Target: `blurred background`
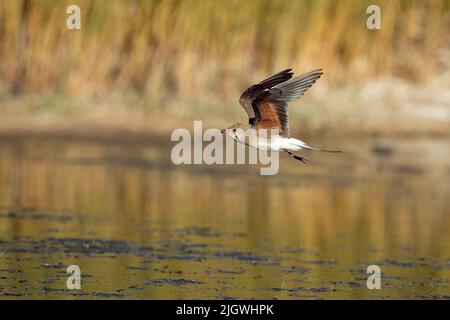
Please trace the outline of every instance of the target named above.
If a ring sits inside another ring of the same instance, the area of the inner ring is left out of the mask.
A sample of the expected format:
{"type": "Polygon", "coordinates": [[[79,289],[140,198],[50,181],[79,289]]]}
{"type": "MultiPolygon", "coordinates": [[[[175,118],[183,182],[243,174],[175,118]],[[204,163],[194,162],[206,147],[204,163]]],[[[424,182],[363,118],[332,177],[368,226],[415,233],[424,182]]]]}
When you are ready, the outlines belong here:
{"type": "Polygon", "coordinates": [[[178,1],[0,0],[0,298],[187,298],[368,299],[450,299],[450,215],[449,208],[450,154],[450,1],[340,1],[316,0],[178,1]],[[341,154],[303,154],[310,162],[306,166],[286,157],[280,157],[280,172],[274,176],[260,176],[258,166],[174,165],[170,159],[172,130],[181,127],[192,129],[193,120],[203,120],[203,128],[221,128],[237,121],[247,123],[246,114],[237,101],[242,91],[255,82],[289,67],[299,74],[323,67],[325,74],[302,98],[290,105],[291,133],[314,146],[345,151],[341,154]],[[82,275],[82,290],[75,293],[65,287],[67,265],[79,264],[82,275]],[[382,290],[368,290],[366,268],[373,263],[382,269],[382,290]],[[366,9],[371,3],[381,7],[381,30],[368,30],[366,9]],[[81,30],[68,30],[66,8],[74,3],[81,8],[81,30]]]}
{"type": "Polygon", "coordinates": [[[450,42],[449,2],[445,0],[421,1],[378,1],[382,15],[382,30],[369,30],[366,26],[368,1],[281,1],[207,1],[201,5],[196,1],[93,1],[85,0],[75,1],[81,10],[81,30],[66,29],[67,7],[74,1],[30,0],[16,1],[0,0],[0,93],[3,125],[18,126],[20,122],[42,120],[46,124],[67,120],[93,123],[116,128],[137,128],[166,131],[177,125],[192,126],[192,119],[203,119],[212,126],[227,124],[235,120],[247,121],[237,101],[241,92],[248,86],[273,73],[286,68],[294,68],[295,73],[304,73],[316,68],[324,68],[325,74],[303,100],[292,107],[293,130],[312,131],[333,129],[334,134],[351,130],[375,132],[415,133],[446,133],[448,129],[450,42]],[[150,123],[154,117],[164,117],[164,122],[150,123]]]}

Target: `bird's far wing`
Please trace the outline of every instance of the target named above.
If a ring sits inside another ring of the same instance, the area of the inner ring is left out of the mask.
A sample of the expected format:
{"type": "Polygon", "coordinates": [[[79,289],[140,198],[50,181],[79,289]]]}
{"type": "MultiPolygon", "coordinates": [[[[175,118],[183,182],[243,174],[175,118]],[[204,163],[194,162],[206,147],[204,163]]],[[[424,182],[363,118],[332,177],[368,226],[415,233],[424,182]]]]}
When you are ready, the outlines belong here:
{"type": "Polygon", "coordinates": [[[250,123],[252,122],[255,117],[255,113],[252,104],[255,98],[257,98],[263,91],[271,88],[290,79],[294,74],[290,71],[293,69],[286,69],[265,79],[257,84],[251,86],[244,91],[240,97],[239,101],[248,114],[250,123]]]}
{"type": "Polygon", "coordinates": [[[253,106],[255,106],[255,120],[253,124],[253,128],[278,129],[281,135],[285,137],[290,137],[288,115],[288,102],[300,98],[320,77],[323,73],[322,69],[318,69],[281,83],[260,94],[253,102],[253,106]]]}
{"type": "Polygon", "coordinates": [[[283,101],[287,102],[295,100],[301,97],[320,77],[323,73],[323,69],[319,69],[306,73],[282,83],[275,86],[270,90],[270,95],[269,100],[283,101]]]}

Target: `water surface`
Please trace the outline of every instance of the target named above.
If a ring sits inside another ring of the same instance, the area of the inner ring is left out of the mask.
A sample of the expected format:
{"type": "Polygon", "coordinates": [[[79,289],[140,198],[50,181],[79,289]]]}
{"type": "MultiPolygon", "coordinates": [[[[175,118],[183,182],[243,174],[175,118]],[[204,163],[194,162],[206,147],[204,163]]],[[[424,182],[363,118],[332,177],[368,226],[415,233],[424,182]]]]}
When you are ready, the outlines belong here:
{"type": "Polygon", "coordinates": [[[450,173],[448,140],[410,140],[390,141],[393,153],[373,153],[374,139],[352,140],[328,139],[313,141],[317,145],[344,148],[344,154],[307,154],[310,164],[304,165],[282,155],[279,175],[260,176],[258,166],[175,166],[170,161],[170,143],[161,139],[146,143],[91,142],[86,140],[30,138],[0,139],[0,298],[48,298],[201,299],[236,299],[249,298],[290,299],[411,298],[450,299],[450,241],[449,184],[450,173]],[[66,267],[73,264],[80,266],[82,275],[82,291],[73,291],[66,288],[66,267]],[[382,290],[368,290],[366,268],[373,264],[379,265],[382,272],[382,290]]]}

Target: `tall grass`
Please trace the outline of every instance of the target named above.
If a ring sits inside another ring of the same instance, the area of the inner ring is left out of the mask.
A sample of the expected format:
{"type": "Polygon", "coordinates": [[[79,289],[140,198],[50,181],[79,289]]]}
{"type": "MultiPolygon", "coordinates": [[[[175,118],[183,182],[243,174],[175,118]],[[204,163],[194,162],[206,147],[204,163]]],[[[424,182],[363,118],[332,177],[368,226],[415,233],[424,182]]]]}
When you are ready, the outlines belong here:
{"type": "Polygon", "coordinates": [[[243,0],[198,0],[112,1],[70,0],[0,0],[0,96],[50,92],[70,96],[96,97],[131,95],[150,101],[152,108],[162,108],[168,99],[177,99],[189,102],[206,101],[210,99],[227,103],[236,100],[236,94],[248,84],[272,72],[293,66],[298,73],[321,67],[326,69],[325,83],[332,85],[361,83],[378,76],[391,75],[413,81],[424,81],[431,75],[448,67],[450,1],[445,0],[423,1],[378,1],[382,14],[382,30],[367,30],[366,25],[366,8],[372,1],[348,0],[339,1],[323,0],[243,0]],[[81,7],[82,30],[67,30],[66,25],[66,6],[76,3],[81,7]]]}

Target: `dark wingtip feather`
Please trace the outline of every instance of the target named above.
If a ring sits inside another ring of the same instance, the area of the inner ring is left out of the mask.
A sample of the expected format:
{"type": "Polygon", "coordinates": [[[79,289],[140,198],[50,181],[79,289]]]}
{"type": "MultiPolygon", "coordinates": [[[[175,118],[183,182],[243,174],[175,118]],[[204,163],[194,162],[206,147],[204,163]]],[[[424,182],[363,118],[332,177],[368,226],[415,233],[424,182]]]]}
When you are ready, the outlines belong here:
{"type": "Polygon", "coordinates": [[[276,85],[284,82],[292,78],[292,77],[294,73],[293,73],[291,68],[290,68],[279,72],[265,79],[258,83],[259,87],[260,86],[264,89],[268,89],[276,85]]]}

